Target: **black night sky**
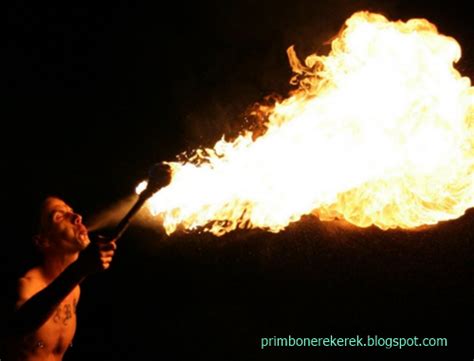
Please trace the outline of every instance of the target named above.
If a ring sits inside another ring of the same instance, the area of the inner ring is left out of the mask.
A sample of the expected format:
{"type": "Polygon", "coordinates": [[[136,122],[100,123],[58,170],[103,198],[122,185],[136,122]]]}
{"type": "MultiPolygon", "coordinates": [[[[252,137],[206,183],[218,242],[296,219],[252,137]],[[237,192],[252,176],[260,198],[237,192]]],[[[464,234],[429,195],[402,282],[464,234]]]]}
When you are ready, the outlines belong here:
{"type": "MultiPolygon", "coordinates": [[[[33,220],[43,195],[59,194],[86,218],[130,195],[151,165],[200,146],[212,146],[223,134],[234,135],[247,126],[244,113],[254,103],[273,93],[285,96],[291,89],[286,49],[294,43],[300,55],[328,49],[322,44],[334,35],[353,12],[366,9],[382,13],[393,20],[425,17],[437,25],[440,31],[459,40],[464,54],[457,68],[464,74],[474,78],[473,15],[466,2],[383,1],[239,1],[170,2],[165,5],[115,1],[112,5],[78,2],[60,3],[12,1],[7,12],[8,28],[4,61],[6,93],[2,126],[2,231],[0,257],[2,288],[8,290],[33,257],[31,242],[33,220]]],[[[152,230],[133,225],[121,240],[112,268],[83,282],[78,314],[78,328],[72,349],[66,355],[65,360],[84,360],[91,357],[103,360],[319,360],[354,359],[403,360],[408,359],[473,360],[472,335],[474,211],[470,210],[462,218],[419,232],[367,230],[347,231],[309,217],[276,235],[258,230],[235,232],[219,238],[206,234],[179,234],[169,237],[159,228],[152,230]],[[384,337],[448,337],[448,348],[363,349],[359,348],[288,348],[260,350],[260,337],[302,337],[347,337],[373,335],[384,337]]]]}

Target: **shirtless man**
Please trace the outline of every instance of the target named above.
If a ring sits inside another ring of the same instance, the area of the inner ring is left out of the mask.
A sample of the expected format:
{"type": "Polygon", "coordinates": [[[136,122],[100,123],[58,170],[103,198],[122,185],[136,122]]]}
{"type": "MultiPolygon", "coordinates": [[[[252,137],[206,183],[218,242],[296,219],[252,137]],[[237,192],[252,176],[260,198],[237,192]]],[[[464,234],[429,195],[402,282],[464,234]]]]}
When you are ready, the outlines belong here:
{"type": "Polygon", "coordinates": [[[108,268],[116,248],[115,240],[91,243],[86,228],[82,222],[82,217],[63,201],[56,197],[48,197],[42,204],[39,234],[34,238],[35,244],[43,256],[42,263],[37,267],[31,269],[19,280],[15,314],[9,328],[9,360],[49,360],[60,361],[71,344],[76,328],[76,308],[80,295],[79,285],[84,278],[93,273],[108,268]]]}

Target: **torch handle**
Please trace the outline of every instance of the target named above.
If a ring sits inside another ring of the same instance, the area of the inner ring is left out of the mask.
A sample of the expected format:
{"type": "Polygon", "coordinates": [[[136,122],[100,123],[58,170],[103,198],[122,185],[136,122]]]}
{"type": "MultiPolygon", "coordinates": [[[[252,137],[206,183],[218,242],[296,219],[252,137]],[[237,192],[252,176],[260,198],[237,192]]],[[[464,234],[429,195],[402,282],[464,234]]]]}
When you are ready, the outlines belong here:
{"type": "Polygon", "coordinates": [[[149,169],[149,178],[147,187],[139,196],[136,202],[111,233],[104,237],[99,235],[98,238],[104,240],[116,240],[121,237],[130,224],[132,219],[150,197],[161,188],[168,185],[171,180],[171,169],[168,164],[158,163],[149,169]]]}
{"type": "Polygon", "coordinates": [[[124,233],[130,224],[132,219],[141,208],[148,198],[148,197],[143,196],[141,195],[133,206],[115,228],[112,232],[111,237],[111,239],[115,239],[116,240],[120,238],[124,233]]]}
{"type": "Polygon", "coordinates": [[[95,232],[89,236],[92,242],[108,242],[119,239],[125,232],[131,223],[132,219],[138,212],[146,201],[147,199],[146,197],[140,196],[132,207],[122,219],[114,229],[95,232]]]}

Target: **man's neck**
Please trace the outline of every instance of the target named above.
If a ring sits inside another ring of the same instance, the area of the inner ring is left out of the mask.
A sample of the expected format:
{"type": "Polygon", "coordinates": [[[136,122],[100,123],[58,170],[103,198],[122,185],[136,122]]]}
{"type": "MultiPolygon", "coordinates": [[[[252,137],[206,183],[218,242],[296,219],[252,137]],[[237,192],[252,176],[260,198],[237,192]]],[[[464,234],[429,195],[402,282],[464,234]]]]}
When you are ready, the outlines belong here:
{"type": "Polygon", "coordinates": [[[41,267],[43,273],[47,281],[51,281],[57,277],[61,273],[72,263],[78,259],[78,253],[72,253],[67,254],[63,253],[55,253],[53,254],[48,254],[44,256],[43,261],[41,267]]]}

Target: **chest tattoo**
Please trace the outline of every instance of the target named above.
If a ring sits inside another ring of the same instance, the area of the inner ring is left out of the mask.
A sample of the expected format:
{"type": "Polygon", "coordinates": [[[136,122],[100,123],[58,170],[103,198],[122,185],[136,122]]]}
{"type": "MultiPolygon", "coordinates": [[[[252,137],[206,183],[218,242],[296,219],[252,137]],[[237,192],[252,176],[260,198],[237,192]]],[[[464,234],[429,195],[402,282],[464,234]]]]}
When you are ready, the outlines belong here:
{"type": "Polygon", "coordinates": [[[66,326],[68,322],[72,317],[73,313],[73,306],[74,308],[74,312],[75,314],[76,304],[77,304],[74,299],[74,303],[73,305],[69,304],[59,305],[56,310],[53,317],[53,322],[57,323],[61,323],[66,326]]]}
{"type": "Polygon", "coordinates": [[[64,306],[65,316],[63,322],[64,325],[67,325],[68,320],[72,318],[72,308],[70,304],[65,304],[64,306]]]}
{"type": "Polygon", "coordinates": [[[55,312],[54,317],[53,315],[53,320],[55,323],[59,323],[60,321],[61,305],[59,305],[55,312]]]}

